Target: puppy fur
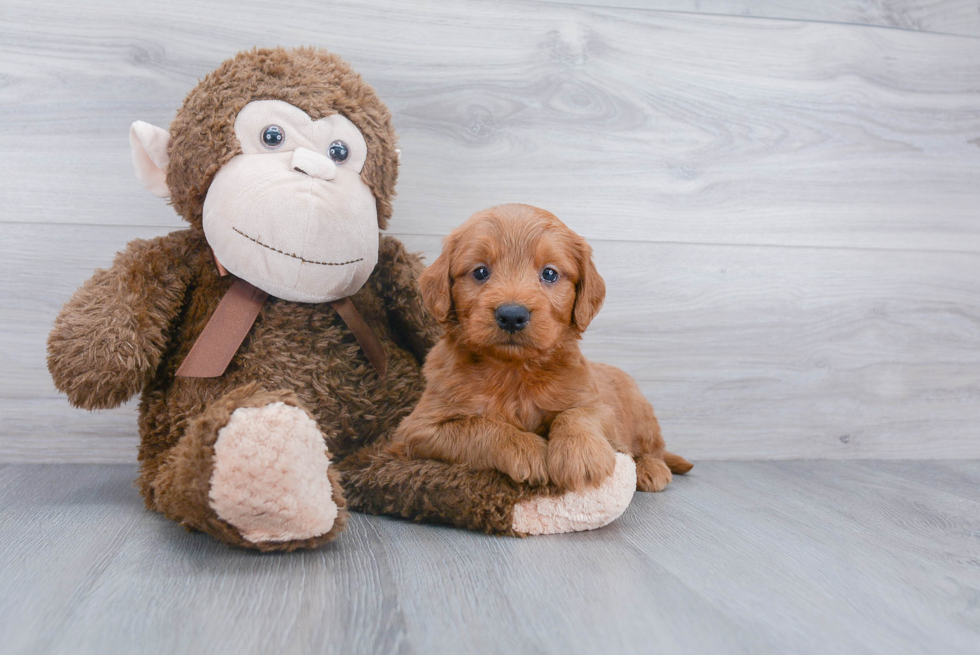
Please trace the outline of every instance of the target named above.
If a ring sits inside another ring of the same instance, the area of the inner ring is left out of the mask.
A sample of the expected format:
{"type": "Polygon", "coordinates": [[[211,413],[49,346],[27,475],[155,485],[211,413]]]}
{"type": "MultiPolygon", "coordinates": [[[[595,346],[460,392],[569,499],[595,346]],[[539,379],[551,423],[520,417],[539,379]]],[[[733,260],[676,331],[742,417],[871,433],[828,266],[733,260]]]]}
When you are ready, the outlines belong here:
{"type": "Polygon", "coordinates": [[[654,412],[632,378],[618,368],[585,360],[579,349],[579,339],[604,302],[605,286],[593,263],[590,245],[551,213],[529,205],[509,204],[478,212],[446,238],[442,253],[419,279],[424,303],[443,327],[443,335],[425,360],[426,388],[415,410],[400,423],[390,449],[407,458],[425,458],[465,464],[473,470],[498,469],[517,481],[540,486],[551,482],[564,491],[596,486],[613,472],[615,450],[635,457],[638,490],[662,491],[674,473],[687,473],[693,464],[667,451],[654,412]],[[521,329],[505,329],[498,321],[498,308],[509,305],[526,308],[530,316],[521,329]]]}

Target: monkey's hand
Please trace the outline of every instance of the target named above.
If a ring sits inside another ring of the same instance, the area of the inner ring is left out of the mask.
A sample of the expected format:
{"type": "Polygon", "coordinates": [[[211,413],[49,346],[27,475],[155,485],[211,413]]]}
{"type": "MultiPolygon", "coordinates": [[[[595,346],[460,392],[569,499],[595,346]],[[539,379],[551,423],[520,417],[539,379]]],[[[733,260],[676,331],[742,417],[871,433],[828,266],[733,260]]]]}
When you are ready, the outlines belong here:
{"type": "Polygon", "coordinates": [[[379,262],[371,281],[375,284],[379,294],[386,301],[389,318],[393,327],[398,331],[420,363],[424,361],[425,357],[440,336],[440,328],[423,304],[418,283],[418,278],[425,266],[418,255],[409,253],[401,242],[391,237],[382,236],[379,251],[379,262]]]}
{"type": "Polygon", "coordinates": [[[56,319],[47,343],[47,364],[56,387],[67,395],[72,405],[91,410],[118,406],[140,391],[153,374],[167,345],[169,326],[181,309],[190,275],[185,258],[188,238],[186,230],[152,240],[134,240],[117,256],[111,269],[97,271],[64,306],[56,319]]]}

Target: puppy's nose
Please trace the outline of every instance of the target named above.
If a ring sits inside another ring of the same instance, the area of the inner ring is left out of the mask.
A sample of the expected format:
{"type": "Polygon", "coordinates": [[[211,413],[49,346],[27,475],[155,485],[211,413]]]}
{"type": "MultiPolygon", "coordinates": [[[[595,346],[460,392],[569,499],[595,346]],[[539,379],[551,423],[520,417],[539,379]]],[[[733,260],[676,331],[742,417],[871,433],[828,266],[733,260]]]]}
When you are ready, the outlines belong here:
{"type": "Polygon", "coordinates": [[[529,321],[530,317],[530,313],[527,308],[516,304],[509,304],[498,307],[495,313],[495,317],[499,327],[504,330],[512,334],[525,328],[529,321]]]}

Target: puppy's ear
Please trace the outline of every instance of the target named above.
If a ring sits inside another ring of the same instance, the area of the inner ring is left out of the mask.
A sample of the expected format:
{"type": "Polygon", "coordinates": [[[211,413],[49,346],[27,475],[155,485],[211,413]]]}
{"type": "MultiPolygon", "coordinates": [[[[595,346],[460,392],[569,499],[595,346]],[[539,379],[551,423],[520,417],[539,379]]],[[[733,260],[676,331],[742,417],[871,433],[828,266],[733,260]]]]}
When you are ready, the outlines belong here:
{"type": "Polygon", "coordinates": [[[605,295],[605,284],[598,272],[592,259],[592,249],[584,239],[579,238],[577,245],[579,270],[579,280],[576,286],[576,297],[573,312],[573,323],[580,331],[584,331],[599,311],[603,303],[605,295]]]}
{"type": "Polygon", "coordinates": [[[441,254],[419,277],[420,290],[425,308],[441,323],[448,322],[452,309],[452,300],[450,267],[452,255],[455,249],[456,241],[454,235],[450,235],[445,239],[441,254]]]}

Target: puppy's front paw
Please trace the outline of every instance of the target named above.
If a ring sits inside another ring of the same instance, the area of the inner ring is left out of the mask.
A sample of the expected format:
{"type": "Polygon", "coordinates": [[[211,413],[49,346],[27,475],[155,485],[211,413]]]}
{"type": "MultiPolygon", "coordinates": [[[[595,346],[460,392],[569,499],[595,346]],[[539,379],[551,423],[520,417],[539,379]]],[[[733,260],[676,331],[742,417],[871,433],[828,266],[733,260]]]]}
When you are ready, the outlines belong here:
{"type": "Polygon", "coordinates": [[[577,490],[586,487],[595,487],[612,474],[615,467],[615,453],[608,441],[601,436],[589,434],[580,434],[573,436],[564,436],[550,442],[547,454],[547,462],[548,474],[552,482],[563,490],[577,490]]]}
{"type": "Polygon", "coordinates": [[[548,450],[548,442],[538,435],[531,433],[522,433],[519,437],[510,441],[505,449],[500,453],[496,467],[518,482],[527,482],[533,485],[542,485],[548,483],[548,472],[546,459],[548,450]]]}

